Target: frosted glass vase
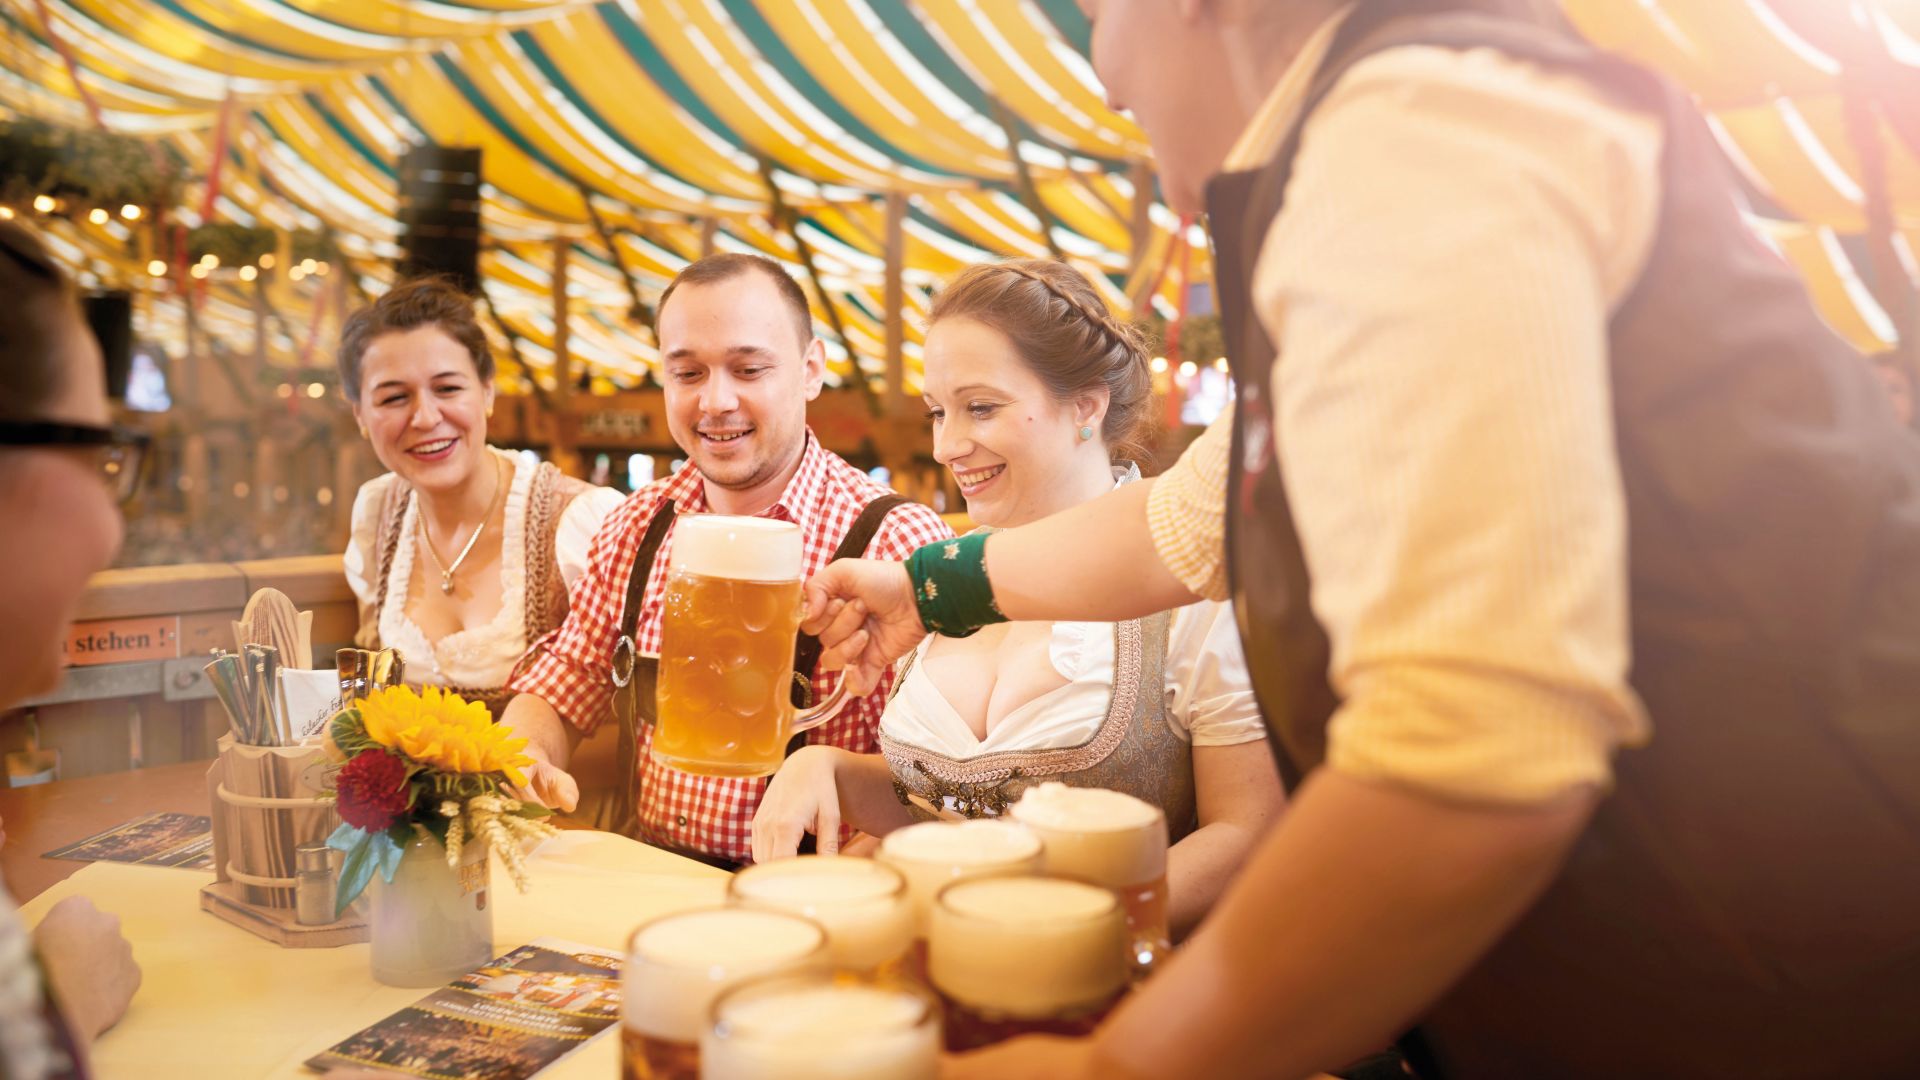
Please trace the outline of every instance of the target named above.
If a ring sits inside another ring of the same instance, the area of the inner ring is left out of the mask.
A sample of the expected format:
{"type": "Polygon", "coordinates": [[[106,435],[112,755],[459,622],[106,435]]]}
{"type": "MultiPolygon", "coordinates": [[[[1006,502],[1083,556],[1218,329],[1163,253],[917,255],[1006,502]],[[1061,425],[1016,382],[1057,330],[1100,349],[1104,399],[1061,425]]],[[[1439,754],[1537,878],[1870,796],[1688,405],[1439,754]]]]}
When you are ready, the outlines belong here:
{"type": "Polygon", "coordinates": [[[371,881],[370,944],[372,974],[377,981],[390,986],[421,988],[440,986],[484,964],[493,955],[489,860],[486,846],[472,843],[463,848],[457,869],[448,867],[444,845],[427,833],[419,832],[406,848],[392,882],[385,882],[377,872],[371,881]]]}

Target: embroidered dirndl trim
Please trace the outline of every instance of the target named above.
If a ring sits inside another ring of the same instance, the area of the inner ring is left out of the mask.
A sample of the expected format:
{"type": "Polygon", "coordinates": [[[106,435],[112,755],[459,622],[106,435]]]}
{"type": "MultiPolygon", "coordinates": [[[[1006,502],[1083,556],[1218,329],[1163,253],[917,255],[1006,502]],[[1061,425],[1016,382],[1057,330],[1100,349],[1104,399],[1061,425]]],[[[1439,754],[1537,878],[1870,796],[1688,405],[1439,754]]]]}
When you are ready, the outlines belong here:
{"type": "MultiPolygon", "coordinates": [[[[896,741],[881,730],[880,741],[883,754],[894,765],[895,776],[917,774],[943,785],[999,786],[1017,775],[1028,778],[1084,771],[1101,763],[1123,743],[1131,723],[1140,688],[1142,631],[1139,620],[1116,623],[1115,674],[1108,712],[1100,727],[1086,742],[1073,747],[1038,750],[1001,751],[960,759],[896,741]]],[[[896,677],[896,687],[906,679],[906,667],[896,677]]]]}

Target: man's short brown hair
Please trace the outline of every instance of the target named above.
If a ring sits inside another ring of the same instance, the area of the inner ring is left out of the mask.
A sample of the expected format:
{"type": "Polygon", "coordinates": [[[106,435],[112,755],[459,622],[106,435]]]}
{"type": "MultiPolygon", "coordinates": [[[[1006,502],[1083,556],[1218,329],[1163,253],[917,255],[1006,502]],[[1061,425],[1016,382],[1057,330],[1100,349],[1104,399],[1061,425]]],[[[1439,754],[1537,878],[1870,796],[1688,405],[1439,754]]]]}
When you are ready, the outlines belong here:
{"type": "Polygon", "coordinates": [[[679,272],[661,295],[655,310],[655,331],[657,340],[660,319],[673,292],[682,285],[704,285],[721,283],[751,272],[760,272],[772,281],[785,304],[791,309],[801,344],[804,348],[814,337],[810,307],[805,293],[794,279],[778,262],[760,255],[741,253],[721,253],[703,257],[689,264],[679,272]]]}

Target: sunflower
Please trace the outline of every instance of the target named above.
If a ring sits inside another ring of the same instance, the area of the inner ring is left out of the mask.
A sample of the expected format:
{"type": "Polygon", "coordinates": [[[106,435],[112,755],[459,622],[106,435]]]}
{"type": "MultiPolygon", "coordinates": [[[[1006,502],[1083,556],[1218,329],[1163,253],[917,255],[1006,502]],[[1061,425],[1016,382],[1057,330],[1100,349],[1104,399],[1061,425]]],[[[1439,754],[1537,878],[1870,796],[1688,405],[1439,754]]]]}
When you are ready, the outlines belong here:
{"type": "Polygon", "coordinates": [[[471,703],[436,686],[427,686],[422,693],[402,685],[372,691],[357,705],[369,739],[420,764],[459,774],[503,773],[510,782],[523,787],[526,781],[521,769],[533,763],[520,751],[526,746],[525,738],[512,738],[510,731],[495,724],[483,704],[471,703]]]}

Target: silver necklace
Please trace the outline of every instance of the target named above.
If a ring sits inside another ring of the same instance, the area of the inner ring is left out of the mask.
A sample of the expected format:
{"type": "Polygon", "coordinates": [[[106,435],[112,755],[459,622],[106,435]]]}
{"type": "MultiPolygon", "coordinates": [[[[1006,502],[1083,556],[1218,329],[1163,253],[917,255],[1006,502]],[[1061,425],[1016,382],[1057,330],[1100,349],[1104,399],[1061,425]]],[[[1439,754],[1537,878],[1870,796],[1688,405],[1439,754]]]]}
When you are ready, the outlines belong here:
{"type": "Polygon", "coordinates": [[[424,513],[420,514],[420,529],[423,542],[441,576],[440,589],[444,595],[451,595],[453,591],[452,577],[468,557],[496,511],[505,491],[506,483],[499,475],[499,466],[497,458],[495,462],[496,486],[496,495],[493,503],[460,552],[450,565],[444,564],[433,545],[424,513]]]}

